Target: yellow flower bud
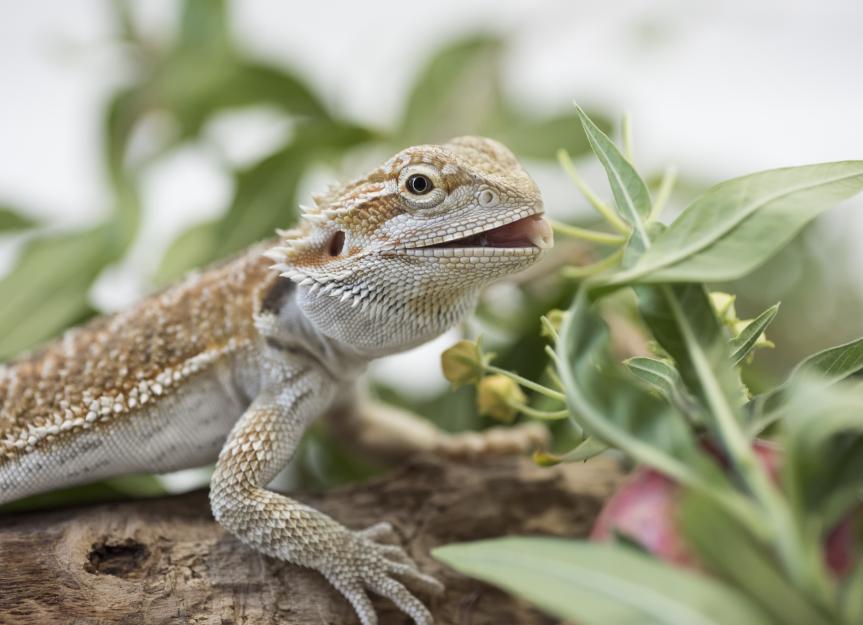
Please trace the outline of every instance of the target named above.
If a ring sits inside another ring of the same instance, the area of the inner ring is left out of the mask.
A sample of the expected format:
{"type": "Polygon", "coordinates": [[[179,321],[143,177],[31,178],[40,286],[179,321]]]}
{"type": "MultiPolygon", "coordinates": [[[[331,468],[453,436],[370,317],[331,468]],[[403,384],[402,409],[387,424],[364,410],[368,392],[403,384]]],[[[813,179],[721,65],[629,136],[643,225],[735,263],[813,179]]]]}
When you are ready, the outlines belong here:
{"type": "Polygon", "coordinates": [[[717,315],[724,324],[730,325],[738,320],[736,314],[735,305],[736,296],[723,292],[716,291],[710,292],[709,296],[717,315]]]}
{"type": "MultiPolygon", "coordinates": [[[[559,331],[564,319],[566,311],[558,309],[552,309],[546,313],[545,317],[552,328],[557,332],[559,331]]],[[[544,324],[542,324],[541,335],[546,337],[553,338],[551,333],[544,324]]]]}
{"type": "Polygon", "coordinates": [[[517,383],[510,378],[502,374],[495,374],[483,378],[479,383],[477,390],[477,405],[479,413],[484,416],[488,416],[503,422],[509,422],[513,421],[518,411],[513,404],[523,404],[527,398],[517,383]]]}
{"type": "Polygon", "coordinates": [[[478,342],[462,340],[443,352],[441,356],[441,364],[443,373],[446,379],[452,383],[454,388],[467,384],[474,384],[479,382],[484,372],[485,361],[478,342]]]}

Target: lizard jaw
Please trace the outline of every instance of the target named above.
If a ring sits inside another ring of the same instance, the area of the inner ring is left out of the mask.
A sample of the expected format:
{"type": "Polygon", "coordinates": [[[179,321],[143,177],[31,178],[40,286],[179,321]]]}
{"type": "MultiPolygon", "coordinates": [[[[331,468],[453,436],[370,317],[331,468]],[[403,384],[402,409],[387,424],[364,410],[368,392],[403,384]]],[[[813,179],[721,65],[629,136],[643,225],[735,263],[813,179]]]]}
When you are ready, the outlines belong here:
{"type": "Polygon", "coordinates": [[[528,256],[540,253],[553,245],[552,229],[541,213],[535,213],[503,224],[497,224],[490,228],[474,230],[463,235],[445,240],[435,240],[429,244],[404,249],[399,251],[415,256],[437,256],[441,257],[462,256],[528,256]]]}

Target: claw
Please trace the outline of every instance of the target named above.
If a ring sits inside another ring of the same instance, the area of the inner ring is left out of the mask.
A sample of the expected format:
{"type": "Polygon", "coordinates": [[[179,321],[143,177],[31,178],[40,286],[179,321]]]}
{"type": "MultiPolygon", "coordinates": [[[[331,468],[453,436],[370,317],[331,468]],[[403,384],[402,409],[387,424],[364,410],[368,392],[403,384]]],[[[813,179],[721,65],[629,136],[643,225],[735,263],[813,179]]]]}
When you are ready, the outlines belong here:
{"type": "Polygon", "coordinates": [[[402,578],[409,583],[411,583],[417,587],[430,594],[439,595],[444,591],[444,587],[442,583],[432,576],[422,573],[412,564],[392,563],[389,567],[389,572],[402,578]]]}
{"type": "Polygon", "coordinates": [[[388,522],[381,522],[358,532],[364,537],[376,542],[384,540],[383,541],[392,543],[394,542],[398,542],[398,536],[392,524],[388,522]]]}
{"type": "Polygon", "coordinates": [[[412,618],[417,625],[432,625],[433,621],[431,614],[422,602],[409,592],[404,585],[397,581],[391,578],[387,578],[381,579],[377,578],[370,581],[369,586],[371,590],[389,599],[402,611],[412,618]]]}
{"type": "Polygon", "coordinates": [[[394,562],[405,564],[413,564],[411,559],[402,547],[395,545],[381,545],[380,551],[383,556],[394,562]]]}

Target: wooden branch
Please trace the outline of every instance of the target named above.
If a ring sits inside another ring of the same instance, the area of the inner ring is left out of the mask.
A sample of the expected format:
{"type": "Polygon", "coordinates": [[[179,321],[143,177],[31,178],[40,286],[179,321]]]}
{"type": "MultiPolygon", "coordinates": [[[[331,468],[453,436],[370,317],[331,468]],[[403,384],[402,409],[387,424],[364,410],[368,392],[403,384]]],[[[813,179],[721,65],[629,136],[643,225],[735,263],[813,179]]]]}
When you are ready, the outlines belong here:
{"type": "MultiPolygon", "coordinates": [[[[223,531],[211,518],[205,491],[187,495],[14,515],[0,520],[0,622],[4,625],[137,625],[142,624],[349,625],[357,622],[348,604],[316,573],[257,554],[223,531]]],[[[422,569],[437,576],[448,586],[444,597],[428,599],[438,625],[530,625],[555,622],[520,601],[490,587],[452,572],[428,556],[431,549],[442,544],[513,534],[547,534],[577,537],[587,534],[603,500],[612,491],[622,474],[611,460],[598,459],[586,464],[541,469],[524,459],[489,459],[460,463],[420,457],[379,481],[300,499],[332,515],[350,527],[361,528],[385,519],[395,524],[408,550],[422,569]]],[[[404,624],[410,622],[386,600],[375,600],[383,625],[404,624]]]]}

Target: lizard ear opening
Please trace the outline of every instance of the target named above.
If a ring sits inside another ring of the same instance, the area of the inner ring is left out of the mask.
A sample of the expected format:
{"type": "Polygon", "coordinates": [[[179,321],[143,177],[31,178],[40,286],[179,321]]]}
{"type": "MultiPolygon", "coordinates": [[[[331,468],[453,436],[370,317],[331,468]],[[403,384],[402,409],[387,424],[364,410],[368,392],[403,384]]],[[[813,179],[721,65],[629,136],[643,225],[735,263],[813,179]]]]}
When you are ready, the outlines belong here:
{"type": "Polygon", "coordinates": [[[342,231],[337,231],[330,239],[328,250],[329,255],[334,257],[340,255],[343,250],[345,241],[345,233],[342,231]]]}

